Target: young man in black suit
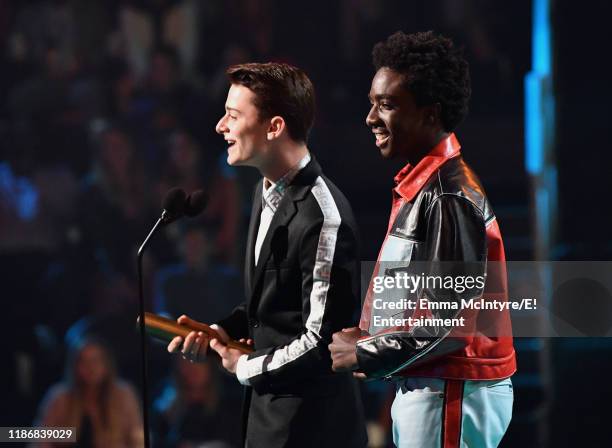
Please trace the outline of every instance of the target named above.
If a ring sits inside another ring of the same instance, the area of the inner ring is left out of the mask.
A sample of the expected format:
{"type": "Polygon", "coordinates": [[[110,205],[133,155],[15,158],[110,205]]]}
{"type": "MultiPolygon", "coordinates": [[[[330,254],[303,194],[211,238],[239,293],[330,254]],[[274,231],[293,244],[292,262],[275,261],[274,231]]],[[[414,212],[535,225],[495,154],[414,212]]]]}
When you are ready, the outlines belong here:
{"type": "MultiPolygon", "coordinates": [[[[223,340],[212,339],[209,346],[220,355],[224,368],[247,387],[246,447],[362,447],[367,444],[360,401],[350,373],[333,374],[328,346],[333,333],[354,324],[354,317],[359,307],[357,229],[349,203],[337,187],[326,178],[307,147],[307,139],[314,117],[314,88],[305,73],[292,66],[276,63],[257,64],[253,63],[230,67],[227,73],[231,83],[225,107],[226,112],[215,129],[228,143],[228,164],[256,167],[264,177],[255,188],[245,261],[246,301],[215,326],[223,340]],[[255,351],[248,355],[225,345],[227,338],[252,340],[255,351]]],[[[196,361],[204,356],[209,342],[204,334],[193,332],[183,340],[177,337],[168,347],[169,351],[180,351],[189,359],[196,361]]]]}

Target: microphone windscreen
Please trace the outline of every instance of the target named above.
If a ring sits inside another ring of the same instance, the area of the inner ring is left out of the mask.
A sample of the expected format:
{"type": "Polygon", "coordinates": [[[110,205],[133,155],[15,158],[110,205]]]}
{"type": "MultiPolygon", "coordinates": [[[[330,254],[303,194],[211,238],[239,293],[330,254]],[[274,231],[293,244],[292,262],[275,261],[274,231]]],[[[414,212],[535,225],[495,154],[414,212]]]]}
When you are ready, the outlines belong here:
{"type": "Polygon", "coordinates": [[[176,187],[169,190],[164,198],[162,202],[162,208],[171,215],[176,216],[180,216],[184,213],[186,205],[186,193],[180,188],[176,187]]]}
{"type": "Polygon", "coordinates": [[[198,190],[191,193],[187,198],[184,213],[190,217],[194,217],[201,213],[205,208],[208,202],[208,197],[207,193],[202,190],[198,190]]]}

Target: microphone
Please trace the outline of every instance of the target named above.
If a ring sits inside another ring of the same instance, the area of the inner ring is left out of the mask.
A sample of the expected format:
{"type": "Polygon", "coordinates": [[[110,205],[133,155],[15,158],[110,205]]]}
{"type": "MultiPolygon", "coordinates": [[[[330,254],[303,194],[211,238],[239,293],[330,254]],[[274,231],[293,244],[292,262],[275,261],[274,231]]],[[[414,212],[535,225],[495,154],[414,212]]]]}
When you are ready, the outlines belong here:
{"type": "Polygon", "coordinates": [[[206,207],[208,203],[209,198],[206,192],[202,190],[196,190],[189,195],[186,200],[184,210],[184,214],[189,217],[194,217],[201,213],[206,207]]]}
{"type": "Polygon", "coordinates": [[[137,266],[139,285],[139,328],[140,332],[142,392],[143,410],[144,444],[145,448],[150,448],[149,415],[148,378],[147,369],[145,315],[142,267],[142,261],[144,252],[152,237],[157,231],[161,225],[169,224],[185,215],[193,217],[202,212],[206,206],[208,201],[208,196],[204,191],[198,190],[192,193],[188,197],[182,188],[175,187],[168,191],[162,202],[162,213],[138,250],[137,259],[137,266]]]}
{"type": "Polygon", "coordinates": [[[187,194],[180,188],[176,187],[169,190],[162,201],[162,207],[163,211],[161,217],[161,219],[164,224],[168,224],[183,216],[185,214],[185,210],[187,203],[187,194]]]}

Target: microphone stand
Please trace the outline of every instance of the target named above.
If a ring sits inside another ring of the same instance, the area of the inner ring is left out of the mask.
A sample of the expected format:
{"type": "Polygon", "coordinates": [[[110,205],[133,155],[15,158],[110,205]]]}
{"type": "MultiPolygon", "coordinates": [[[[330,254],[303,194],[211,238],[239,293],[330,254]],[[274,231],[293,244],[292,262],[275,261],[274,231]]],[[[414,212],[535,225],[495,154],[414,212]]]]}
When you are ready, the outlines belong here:
{"type": "Polygon", "coordinates": [[[139,285],[139,328],[140,332],[141,364],[142,393],[143,411],[144,444],[145,448],[150,448],[149,411],[148,377],[147,360],[147,345],[145,321],[145,314],[144,291],[142,269],[142,263],[144,252],[148,245],[152,237],[157,231],[160,226],[164,223],[168,217],[168,213],[164,210],[161,216],[157,221],[140,247],[137,254],[137,266],[139,285]]]}

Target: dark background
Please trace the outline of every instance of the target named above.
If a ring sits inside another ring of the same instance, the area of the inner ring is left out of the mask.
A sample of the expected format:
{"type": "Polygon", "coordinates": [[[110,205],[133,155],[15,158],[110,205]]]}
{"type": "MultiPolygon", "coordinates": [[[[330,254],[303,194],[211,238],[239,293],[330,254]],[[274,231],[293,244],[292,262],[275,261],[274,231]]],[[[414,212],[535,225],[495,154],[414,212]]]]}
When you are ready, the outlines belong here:
{"type": "MultiPolygon", "coordinates": [[[[240,300],[241,261],[252,186],[258,175],[253,169],[227,167],[223,140],[213,130],[222,113],[227,86],[223,73],[228,64],[247,61],[287,61],[304,69],[315,83],[319,105],[309,147],[352,204],[363,234],[362,260],[375,260],[387,226],[393,176],[402,166],[381,159],[364,121],[369,107],[367,96],[373,71],[370,59],[372,45],[395,31],[415,32],[431,29],[447,35],[464,48],[471,69],[473,93],[469,116],[457,131],[464,157],[480,176],[498,217],[509,260],[534,260],[532,180],[524,169],[524,77],[531,69],[532,1],[449,0],[430,2],[387,0],[285,2],[276,0],[136,1],[30,1],[0,1],[0,194],[0,268],[4,309],[2,325],[3,362],[0,419],[2,426],[30,425],[47,387],[60,380],[68,340],[90,331],[106,336],[117,357],[121,376],[138,386],[138,347],[132,322],[137,311],[134,250],[154,222],[163,193],[171,186],[206,187],[214,196],[214,205],[202,219],[167,230],[156,242],[146,263],[148,308],[169,311],[193,305],[194,316],[210,322],[240,300]],[[197,290],[199,306],[180,299],[197,290]],[[185,280],[191,262],[203,269],[185,280]],[[196,173],[186,168],[195,157],[196,173]]],[[[611,168],[609,126],[611,98],[609,52],[611,6],[603,1],[576,2],[551,0],[554,93],[556,104],[554,159],[558,174],[558,210],[553,218],[558,232],[549,251],[551,260],[610,260],[612,255],[611,168]]],[[[544,340],[516,339],[519,371],[513,379],[515,387],[514,418],[502,446],[608,446],[610,344],[606,338],[544,340]]],[[[369,419],[380,424],[384,432],[388,384],[364,386],[369,419]]],[[[153,394],[159,394],[172,364],[161,345],[151,347],[153,394]]],[[[239,389],[229,381],[224,393],[238,415],[239,389]]]]}

